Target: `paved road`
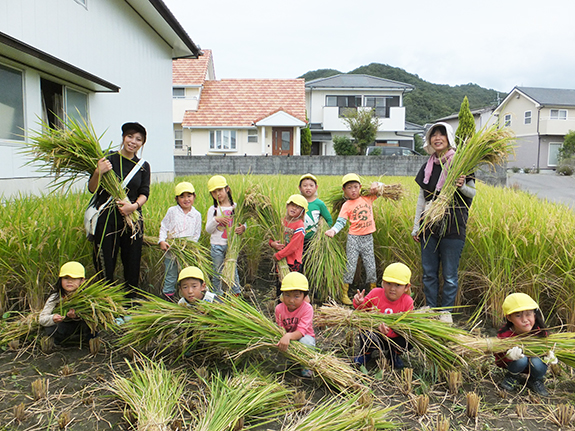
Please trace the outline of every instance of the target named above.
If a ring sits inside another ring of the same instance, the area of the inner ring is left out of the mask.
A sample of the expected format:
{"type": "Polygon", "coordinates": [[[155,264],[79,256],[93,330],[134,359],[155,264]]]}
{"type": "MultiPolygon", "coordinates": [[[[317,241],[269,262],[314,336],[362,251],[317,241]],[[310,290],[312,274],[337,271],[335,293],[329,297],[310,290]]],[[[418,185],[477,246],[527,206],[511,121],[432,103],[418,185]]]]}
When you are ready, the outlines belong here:
{"type": "Polygon", "coordinates": [[[514,185],[520,189],[536,195],[542,199],[547,199],[548,201],[565,204],[575,211],[575,176],[561,176],[557,175],[553,172],[536,174],[522,174],[508,173],[507,186],[510,187],[514,185]]]}

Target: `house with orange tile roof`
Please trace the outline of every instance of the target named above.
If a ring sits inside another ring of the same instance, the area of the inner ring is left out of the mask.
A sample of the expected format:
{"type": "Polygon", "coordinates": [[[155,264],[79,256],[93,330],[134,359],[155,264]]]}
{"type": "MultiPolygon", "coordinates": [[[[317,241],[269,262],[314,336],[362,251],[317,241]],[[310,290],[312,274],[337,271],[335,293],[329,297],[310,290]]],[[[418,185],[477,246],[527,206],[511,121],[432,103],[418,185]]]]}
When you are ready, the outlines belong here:
{"type": "Polygon", "coordinates": [[[303,79],[230,79],[216,80],[210,50],[204,50],[204,56],[194,59],[180,59],[174,61],[173,78],[175,155],[212,155],[216,154],[237,155],[300,155],[300,128],[306,126],[305,103],[305,85],[303,79]]]}

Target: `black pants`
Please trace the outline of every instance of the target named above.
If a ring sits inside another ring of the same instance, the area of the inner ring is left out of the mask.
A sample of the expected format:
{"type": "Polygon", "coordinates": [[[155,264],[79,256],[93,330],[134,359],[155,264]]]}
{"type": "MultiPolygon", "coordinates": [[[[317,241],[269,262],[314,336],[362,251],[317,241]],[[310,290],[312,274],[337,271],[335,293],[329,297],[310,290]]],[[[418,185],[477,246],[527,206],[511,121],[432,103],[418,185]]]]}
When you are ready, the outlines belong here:
{"type": "Polygon", "coordinates": [[[114,276],[115,268],[118,254],[119,254],[124,268],[124,277],[126,286],[128,290],[128,296],[133,297],[136,295],[131,288],[137,288],[139,284],[140,272],[140,265],[142,252],[143,238],[143,222],[140,218],[138,234],[134,235],[132,229],[126,226],[123,218],[115,207],[108,211],[104,211],[99,218],[94,237],[93,262],[97,272],[102,271],[105,279],[111,283],[115,281],[114,276]]]}
{"type": "Polygon", "coordinates": [[[77,340],[87,341],[98,335],[96,334],[92,334],[90,329],[86,323],[80,319],[75,320],[65,320],[56,324],[56,325],[45,327],[45,334],[48,336],[52,336],[55,344],[60,344],[77,340]]]}
{"type": "Polygon", "coordinates": [[[360,334],[360,348],[361,346],[360,354],[369,354],[376,350],[383,352],[388,357],[394,351],[400,355],[411,349],[412,347],[403,336],[397,334],[396,337],[391,338],[383,336],[380,332],[362,331],[360,334]]]}

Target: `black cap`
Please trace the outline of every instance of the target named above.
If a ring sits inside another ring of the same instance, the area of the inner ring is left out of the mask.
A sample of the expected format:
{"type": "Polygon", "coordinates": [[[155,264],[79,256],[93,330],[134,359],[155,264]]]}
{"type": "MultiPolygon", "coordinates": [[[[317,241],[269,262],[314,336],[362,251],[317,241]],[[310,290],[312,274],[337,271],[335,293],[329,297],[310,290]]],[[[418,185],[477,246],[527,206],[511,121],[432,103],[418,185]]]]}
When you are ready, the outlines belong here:
{"type": "Polygon", "coordinates": [[[122,128],[122,134],[125,135],[129,133],[130,132],[136,132],[141,133],[143,137],[145,142],[147,137],[147,133],[145,128],[140,123],[136,122],[128,122],[124,124],[123,124],[121,128],[122,128]]]}

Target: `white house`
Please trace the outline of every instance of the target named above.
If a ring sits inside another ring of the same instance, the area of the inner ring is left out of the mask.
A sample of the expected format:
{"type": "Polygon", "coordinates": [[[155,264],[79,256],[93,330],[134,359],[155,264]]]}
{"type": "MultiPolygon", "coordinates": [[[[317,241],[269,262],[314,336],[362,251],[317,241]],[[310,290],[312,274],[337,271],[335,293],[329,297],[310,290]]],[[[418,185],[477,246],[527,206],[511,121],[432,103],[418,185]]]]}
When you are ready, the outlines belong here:
{"type": "Polygon", "coordinates": [[[27,167],[22,167],[27,160],[20,154],[27,130],[38,129],[39,120],[55,122],[54,113],[60,117],[80,115],[89,118],[98,134],[105,132],[102,145],[106,147],[112,142],[118,146],[121,141],[121,125],[128,121],[138,121],[148,129],[148,139],[143,151],[143,157],[150,161],[154,179],[173,179],[173,153],[170,144],[173,140],[172,115],[172,59],[198,57],[199,50],[166,6],[161,0],[0,0],[0,195],[8,196],[16,190],[34,192],[43,191],[47,181],[38,179],[42,175],[27,167]]]}
{"type": "Polygon", "coordinates": [[[511,128],[517,136],[517,147],[515,151],[515,157],[507,164],[511,167],[545,169],[554,169],[557,165],[558,150],[563,144],[564,136],[571,130],[575,130],[575,90],[569,89],[557,89],[526,87],[514,87],[500,105],[496,108],[495,113],[499,118],[499,123],[503,126],[511,128]]]}
{"type": "Polygon", "coordinates": [[[342,74],[307,82],[305,86],[306,94],[306,108],[309,118],[312,135],[312,155],[333,155],[333,136],[341,135],[350,136],[349,126],[343,121],[342,116],[350,110],[363,109],[375,109],[375,115],[379,118],[379,128],[374,145],[387,146],[401,146],[414,150],[414,135],[423,132],[423,127],[405,121],[405,108],[403,104],[403,97],[406,92],[412,91],[415,87],[409,84],[399,82],[367,75],[355,74],[342,74]]]}

